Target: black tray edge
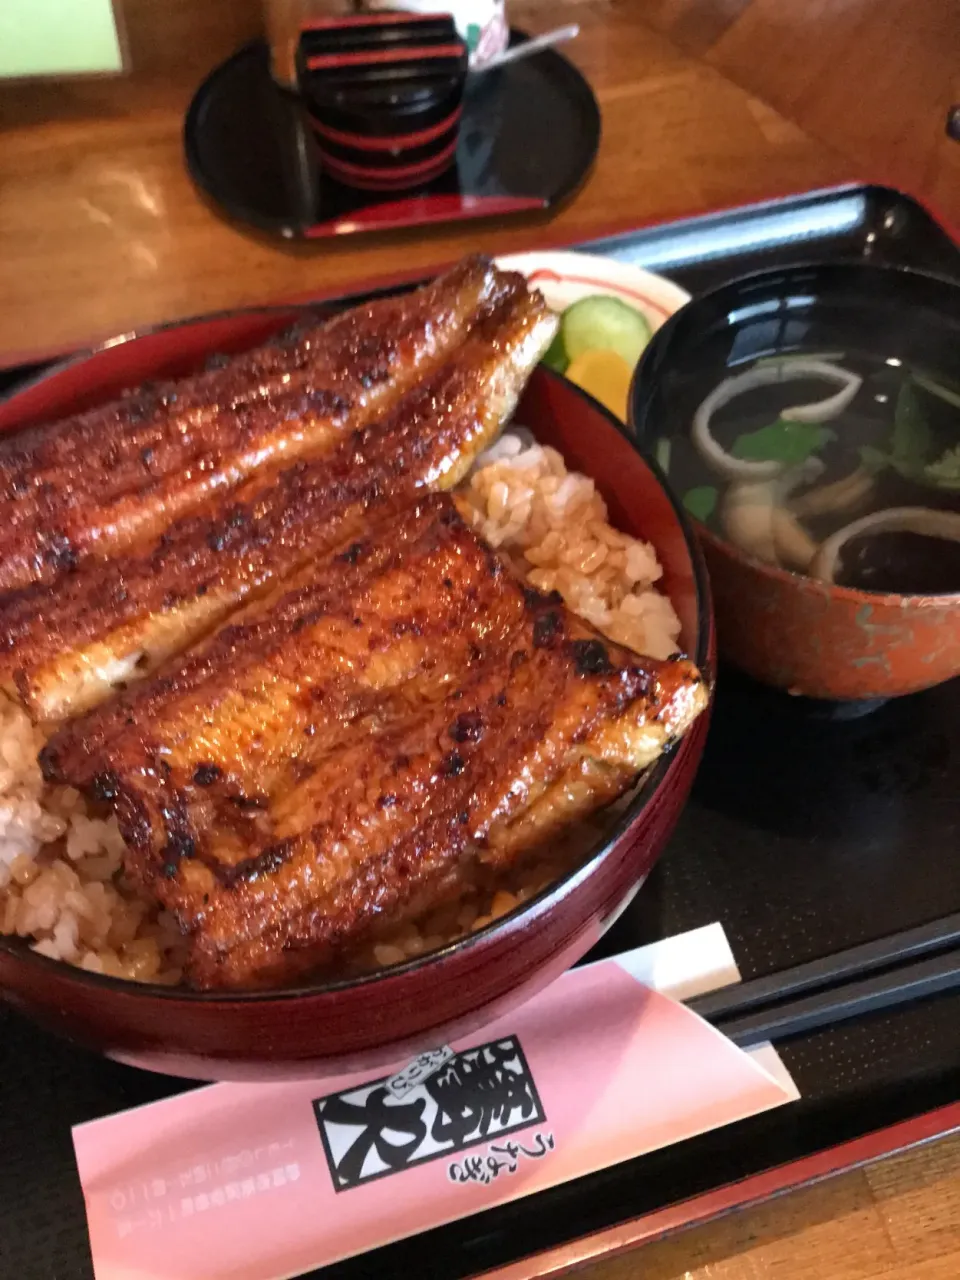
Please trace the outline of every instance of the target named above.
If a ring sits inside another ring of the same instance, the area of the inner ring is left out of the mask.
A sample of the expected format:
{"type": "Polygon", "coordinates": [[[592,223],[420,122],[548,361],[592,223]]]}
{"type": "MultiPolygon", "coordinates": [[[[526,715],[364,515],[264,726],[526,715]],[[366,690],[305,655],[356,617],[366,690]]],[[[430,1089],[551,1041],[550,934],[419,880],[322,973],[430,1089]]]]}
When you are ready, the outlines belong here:
{"type": "MultiPolygon", "coordinates": [[[[955,228],[911,192],[880,183],[850,181],[836,186],[770,195],[755,201],[709,209],[679,209],[643,222],[616,220],[602,227],[588,239],[571,242],[567,233],[547,234],[538,239],[537,249],[547,251],[569,249],[609,256],[619,242],[624,243],[637,237],[694,228],[731,219],[758,219],[782,209],[784,205],[802,206],[846,196],[882,197],[907,204],[924,214],[960,250],[960,222],[955,228]]],[[[345,292],[336,287],[328,292],[312,291],[248,306],[228,307],[135,326],[121,336],[111,333],[93,336],[82,344],[0,352],[0,376],[9,375],[22,368],[41,376],[55,364],[86,355],[118,340],[129,340],[160,329],[225,314],[277,310],[293,306],[331,304],[352,304],[394,289],[411,286],[452,264],[442,257],[427,271],[421,268],[359,279],[345,292]]],[[[10,391],[0,392],[0,401],[9,397],[10,391]]]]}

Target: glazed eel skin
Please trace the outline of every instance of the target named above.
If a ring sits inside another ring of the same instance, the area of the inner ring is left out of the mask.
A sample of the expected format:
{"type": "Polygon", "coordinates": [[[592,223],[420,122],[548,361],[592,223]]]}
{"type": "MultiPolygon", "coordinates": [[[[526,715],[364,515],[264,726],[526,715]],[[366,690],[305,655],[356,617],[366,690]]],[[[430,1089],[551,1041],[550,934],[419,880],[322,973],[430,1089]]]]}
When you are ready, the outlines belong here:
{"type": "Polygon", "coordinates": [[[359,429],[344,432],[325,455],[252,480],[172,523],[152,542],[106,559],[92,557],[52,584],[36,584],[0,596],[0,689],[21,701],[36,723],[56,722],[89,709],[111,694],[115,685],[150,671],[209,631],[235,609],[381,512],[396,509],[424,488],[445,488],[456,484],[510,414],[529,375],[552,338],[557,322],[538,293],[529,291],[523,278],[473,263],[445,277],[459,297],[471,279],[470,298],[486,297],[457,344],[410,388],[359,429]]]}
{"type": "Polygon", "coordinates": [[[203,989],[275,986],[331,963],[383,918],[399,918],[458,894],[476,862],[505,867],[566,825],[614,798],[688,726],[707,702],[703,680],[689,660],[657,662],[604,641],[554,598],[527,589],[461,519],[452,496],[426,494],[300,570],[165,670],[60,730],[41,755],[46,774],[114,802],[127,845],[126,872],[177,917],[190,938],[189,981],[203,989]]]}
{"type": "Polygon", "coordinates": [[[510,280],[484,259],[474,256],[412,294],[380,300],[288,334],[251,352],[214,362],[216,366],[190,378],[140,389],[114,402],[64,420],[23,431],[0,440],[0,591],[54,580],[89,555],[110,556],[159,533],[179,517],[257,473],[326,451],[342,434],[370,420],[455,349],[480,311],[495,303],[510,280]]]}

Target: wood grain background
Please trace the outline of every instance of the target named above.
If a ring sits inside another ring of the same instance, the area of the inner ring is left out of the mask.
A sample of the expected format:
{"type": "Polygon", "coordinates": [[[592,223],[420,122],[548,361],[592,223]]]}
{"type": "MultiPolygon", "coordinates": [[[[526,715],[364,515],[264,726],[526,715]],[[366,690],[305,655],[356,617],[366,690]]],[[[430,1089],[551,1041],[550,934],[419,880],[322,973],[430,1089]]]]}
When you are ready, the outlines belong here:
{"type": "Polygon", "coordinates": [[[641,0],[632,7],[662,33],[780,111],[806,131],[857,162],[868,179],[882,175],[890,182],[929,199],[960,220],[960,146],[946,137],[944,125],[949,104],[960,102],[960,4],[952,0],[651,0],[641,0]]]}
{"type": "Polygon", "coordinates": [[[741,1212],[576,1272],[584,1280],[956,1280],[960,1275],[960,1138],[950,1138],[741,1212]]]}
{"type": "Polygon", "coordinates": [[[184,171],[180,135],[183,113],[202,74],[262,26],[258,0],[126,0],[133,74],[124,80],[0,86],[0,281],[7,306],[0,311],[0,355],[54,349],[190,313],[343,289],[363,279],[428,269],[480,243],[494,251],[582,240],[618,222],[622,227],[859,177],[890,181],[928,197],[960,220],[960,147],[943,134],[947,106],[960,98],[960,3],[956,0],[582,0],[519,0],[511,5],[512,20],[535,31],[575,16],[584,31],[569,51],[593,82],[605,117],[599,161],[581,193],[554,217],[520,223],[489,223],[408,236],[374,236],[334,245],[282,247],[220,222],[199,199],[184,171]]]}

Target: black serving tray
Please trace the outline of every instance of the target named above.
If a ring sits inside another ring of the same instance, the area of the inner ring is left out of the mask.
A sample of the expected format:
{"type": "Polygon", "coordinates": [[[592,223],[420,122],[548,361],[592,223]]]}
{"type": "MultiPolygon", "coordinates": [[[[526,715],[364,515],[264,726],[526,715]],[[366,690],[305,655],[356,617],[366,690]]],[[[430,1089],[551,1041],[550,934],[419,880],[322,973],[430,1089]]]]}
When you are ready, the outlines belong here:
{"type": "MultiPolygon", "coordinates": [[[[375,193],[344,186],[324,172],[316,154],[310,122],[299,98],[271,81],[267,46],[260,40],[240,49],[206,78],[193,99],[184,126],[184,155],[193,180],[215,209],[241,225],[284,240],[315,240],[488,217],[516,217],[542,211],[567,199],[584,179],[595,158],[601,131],[599,108],[590,86],[574,65],[554,49],[468,79],[455,162],[443,175],[421,186],[393,193],[375,193]]],[[[512,46],[528,39],[523,32],[511,30],[512,46]]]]}
{"type": "Polygon", "coordinates": [[[695,294],[735,277],[772,267],[824,260],[866,262],[907,267],[960,278],[960,246],[927,208],[901,191],[878,185],[860,184],[811,192],[609,236],[578,247],[665,274],[695,294]]]}
{"type": "MultiPolygon", "coordinates": [[[[760,976],[960,909],[960,681],[888,704],[858,719],[833,719],[721,670],[713,725],[692,797],[659,868],[591,960],[720,919],[745,978],[760,976]]],[[[581,1259],[725,1209],[960,1126],[960,996],[948,995],[786,1042],[780,1050],[803,1095],[798,1103],[326,1269],[323,1280],[358,1280],[372,1273],[456,1279],[511,1266],[511,1276],[554,1273],[572,1260],[571,1241],[581,1259]]],[[[120,1066],[59,1042],[0,1005],[0,1278],[86,1280],[92,1276],[82,1197],[73,1158],[70,1126],[191,1087],[181,1082],[120,1066]]],[[[694,291],[761,266],[815,258],[866,257],[960,277],[960,250],[929,214],[905,195],[884,188],[855,186],[636,232],[587,246],[634,263],[653,266],[694,291]]]]}

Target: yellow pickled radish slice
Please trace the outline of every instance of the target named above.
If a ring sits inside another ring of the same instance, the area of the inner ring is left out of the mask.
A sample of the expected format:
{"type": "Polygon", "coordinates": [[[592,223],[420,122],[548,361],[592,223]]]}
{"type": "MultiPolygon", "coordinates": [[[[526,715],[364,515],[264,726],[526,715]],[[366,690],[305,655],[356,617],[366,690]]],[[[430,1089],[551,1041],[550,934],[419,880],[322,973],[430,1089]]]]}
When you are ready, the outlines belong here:
{"type": "Polygon", "coordinates": [[[622,420],[626,421],[629,389],[633,371],[631,367],[621,355],[609,350],[589,350],[576,357],[567,368],[566,375],[570,380],[593,396],[622,420]]]}

